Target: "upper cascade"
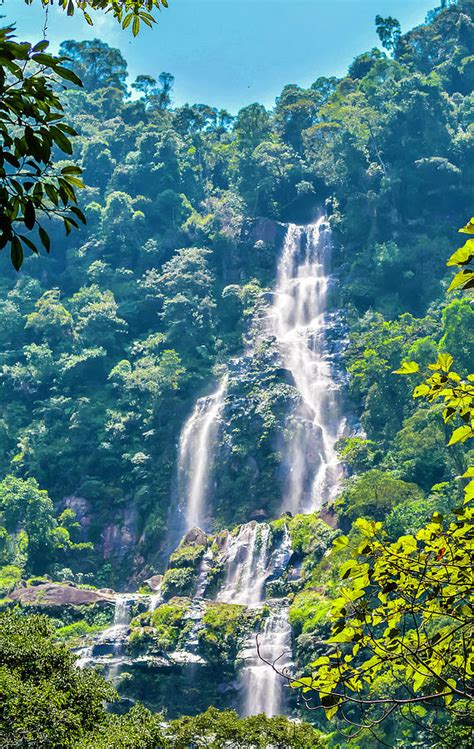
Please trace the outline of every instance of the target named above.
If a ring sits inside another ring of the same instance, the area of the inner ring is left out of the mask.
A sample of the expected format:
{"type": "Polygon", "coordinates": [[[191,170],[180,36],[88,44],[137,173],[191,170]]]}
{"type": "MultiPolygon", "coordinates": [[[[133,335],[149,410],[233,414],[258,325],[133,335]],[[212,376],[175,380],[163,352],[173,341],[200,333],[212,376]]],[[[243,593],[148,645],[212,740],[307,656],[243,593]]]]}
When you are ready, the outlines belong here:
{"type": "Polygon", "coordinates": [[[270,316],[285,368],[290,372],[302,401],[290,416],[292,422],[291,435],[284,459],[288,474],[282,509],[293,513],[314,511],[335,497],[343,472],[334,446],[344,430],[344,422],[339,413],[337,398],[337,387],[332,376],[326,338],[327,324],[327,295],[329,283],[328,269],[330,250],[330,229],[323,218],[308,226],[288,225],[282,254],[279,262],[277,284],[270,316]]]}

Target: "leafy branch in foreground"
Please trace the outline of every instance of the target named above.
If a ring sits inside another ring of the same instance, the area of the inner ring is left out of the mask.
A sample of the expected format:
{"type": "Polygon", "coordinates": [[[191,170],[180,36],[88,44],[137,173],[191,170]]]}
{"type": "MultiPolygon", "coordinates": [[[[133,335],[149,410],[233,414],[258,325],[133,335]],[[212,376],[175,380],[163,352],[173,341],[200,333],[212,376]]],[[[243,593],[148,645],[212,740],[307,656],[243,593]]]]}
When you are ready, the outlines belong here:
{"type": "MultiPolygon", "coordinates": [[[[450,354],[444,353],[439,355],[436,363],[427,366],[434,373],[429,375],[424,382],[416,387],[413,394],[415,398],[424,397],[430,404],[442,400],[444,404],[443,416],[445,423],[462,422],[454,431],[449,441],[449,445],[464,442],[474,436],[474,374],[468,374],[465,378],[452,370],[453,358],[450,354]]],[[[468,239],[464,245],[453,253],[447,262],[448,266],[461,268],[453,278],[447,291],[462,290],[469,292],[474,288],[474,271],[470,265],[474,257],[474,239],[468,239]]],[[[419,371],[419,366],[417,362],[409,361],[403,363],[400,369],[396,370],[397,374],[412,374],[419,371]]],[[[466,234],[474,234],[474,217],[458,232],[466,234]]]]}
{"type": "MultiPolygon", "coordinates": [[[[343,550],[348,557],[339,570],[343,582],[331,612],[331,636],[326,642],[326,653],[311,663],[312,674],[294,680],[291,685],[301,691],[309,709],[323,708],[328,719],[337,715],[360,732],[367,729],[375,735],[375,728],[396,713],[414,722],[427,715],[428,708],[443,713],[460,725],[472,725],[474,686],[474,568],[474,527],[473,522],[474,470],[471,466],[460,478],[468,480],[463,507],[453,510],[453,520],[445,520],[439,512],[414,535],[403,535],[393,542],[383,528],[383,523],[362,519],[357,520],[351,537],[340,536],[334,541],[333,552],[343,550]],[[311,704],[314,692],[318,692],[319,704],[311,704]]],[[[474,436],[474,374],[464,378],[452,370],[453,358],[448,354],[440,354],[425,382],[414,389],[414,397],[424,397],[431,403],[444,400],[444,422],[463,422],[453,432],[449,445],[463,442],[474,436]]],[[[470,240],[452,256],[447,265],[462,266],[449,289],[472,288],[472,271],[466,267],[472,261],[474,240],[470,240]]],[[[417,362],[406,361],[397,374],[412,374],[420,371],[417,362]]],[[[473,219],[460,232],[474,233],[473,219]]]]}
{"type": "MultiPolygon", "coordinates": [[[[161,11],[161,7],[168,8],[168,0],[57,0],[58,7],[65,11],[68,16],[73,16],[76,8],[82,11],[84,18],[89,25],[93,25],[93,21],[87,10],[100,11],[111,14],[119,22],[124,30],[131,26],[134,37],[139,33],[141,22],[150,28],[157,21],[151,13],[155,10],[161,11]]],[[[40,0],[43,7],[47,8],[52,4],[52,0],[40,0]]],[[[31,5],[34,0],[25,0],[26,4],[31,5]]]]}
{"type": "MultiPolygon", "coordinates": [[[[28,43],[16,43],[13,26],[0,28],[0,205],[0,250],[8,246],[13,266],[18,271],[23,263],[25,249],[37,254],[41,246],[49,253],[51,245],[50,236],[39,219],[59,218],[63,223],[67,234],[86,220],[77,203],[76,189],[83,187],[80,168],[72,164],[59,168],[55,166],[54,153],[55,148],[70,156],[73,152],[71,138],[77,135],[76,131],[64,121],[64,113],[57,91],[60,79],[82,86],[80,78],[65,65],[67,58],[47,54],[48,42],[43,40],[34,46],[28,43]]],[[[88,23],[93,24],[88,9],[112,14],[125,30],[130,26],[134,36],[138,35],[142,23],[150,27],[156,21],[150,11],[168,6],[167,0],[58,0],[58,5],[71,17],[78,8],[88,23]]],[[[52,0],[40,0],[45,9],[51,4],[52,0]]],[[[29,6],[34,0],[24,0],[29,6]]]]}
{"type": "Polygon", "coordinates": [[[0,249],[9,247],[13,266],[18,271],[22,264],[25,249],[37,254],[40,245],[50,252],[50,238],[40,219],[44,217],[61,219],[68,234],[86,220],[77,205],[76,189],[84,186],[80,178],[81,170],[72,164],[59,169],[54,166],[53,153],[55,147],[67,155],[72,155],[71,139],[77,132],[64,122],[64,114],[56,89],[60,79],[81,85],[79,78],[63,64],[67,59],[45,53],[49,43],[45,41],[35,45],[14,42],[13,27],[0,28],[0,249]]]}

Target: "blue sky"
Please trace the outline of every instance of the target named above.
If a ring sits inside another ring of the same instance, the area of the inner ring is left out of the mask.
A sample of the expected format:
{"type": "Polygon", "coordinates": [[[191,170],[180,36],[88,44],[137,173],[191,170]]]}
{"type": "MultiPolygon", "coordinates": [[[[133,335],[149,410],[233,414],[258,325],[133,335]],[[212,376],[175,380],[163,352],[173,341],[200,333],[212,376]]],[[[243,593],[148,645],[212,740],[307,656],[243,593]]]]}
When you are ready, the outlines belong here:
{"type": "MultiPolygon", "coordinates": [[[[111,45],[120,48],[129,65],[129,82],[142,73],[157,76],[163,69],[175,75],[175,103],[206,103],[236,112],[240,107],[258,100],[270,107],[286,82],[308,85],[321,75],[343,75],[355,55],[379,43],[373,26],[376,14],[396,16],[405,31],[423,21],[427,11],[438,3],[432,0],[170,0],[170,8],[159,14],[159,22],[152,31],[146,30],[135,40],[129,32],[121,32],[113,18],[98,16],[92,31],[77,13],[72,19],[52,6],[49,16],[47,36],[55,52],[61,40],[100,37],[111,45]]],[[[5,0],[1,11],[9,22],[16,21],[19,37],[33,41],[41,39],[44,15],[38,0],[28,7],[22,0],[5,0]]]]}

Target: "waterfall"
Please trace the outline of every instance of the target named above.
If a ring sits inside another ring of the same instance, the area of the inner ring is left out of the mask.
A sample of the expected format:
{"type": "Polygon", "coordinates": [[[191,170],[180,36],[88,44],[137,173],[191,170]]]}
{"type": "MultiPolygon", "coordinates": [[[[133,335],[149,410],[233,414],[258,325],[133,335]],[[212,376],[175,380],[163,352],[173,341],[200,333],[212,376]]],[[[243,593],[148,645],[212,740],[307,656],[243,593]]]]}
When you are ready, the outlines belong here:
{"type": "MultiPolygon", "coordinates": [[[[341,476],[341,469],[335,448],[336,441],[342,435],[344,423],[337,409],[337,387],[332,377],[326,337],[328,322],[327,308],[328,276],[329,229],[322,219],[310,226],[289,225],[279,263],[273,303],[269,317],[284,366],[291,374],[301,402],[289,417],[289,438],[283,460],[288,476],[284,492],[283,510],[296,514],[313,512],[335,497],[341,476]]],[[[288,604],[273,601],[259,640],[260,658],[257,652],[255,634],[248,641],[241,655],[243,662],[241,678],[244,694],[243,711],[245,715],[264,713],[269,716],[282,713],[283,707],[283,680],[269,664],[276,664],[280,672],[291,666],[291,629],[288,618],[288,604]]],[[[253,577],[254,594],[250,593],[250,600],[255,604],[259,595],[262,602],[264,583],[259,582],[265,573],[247,572],[252,565],[247,562],[251,554],[242,554],[234,576],[244,589],[253,590],[246,580],[253,577]]],[[[289,534],[287,530],[278,550],[284,570],[292,551],[289,534]]],[[[235,584],[229,590],[235,596],[240,595],[235,584]]]]}
{"type": "MultiPolygon", "coordinates": [[[[268,716],[281,714],[284,679],[268,664],[277,663],[279,670],[290,665],[291,659],[291,630],[288,619],[288,606],[279,602],[271,601],[270,612],[265,622],[262,633],[258,635],[260,656],[256,649],[256,632],[249,637],[240,654],[242,665],[240,681],[244,696],[243,703],[243,715],[253,715],[264,713],[268,716]]],[[[282,540],[273,552],[269,554],[270,525],[259,526],[264,541],[258,549],[254,549],[257,537],[256,528],[249,532],[250,523],[242,527],[238,535],[234,540],[233,553],[228,566],[227,582],[221,593],[222,600],[256,606],[262,606],[265,602],[265,583],[270,579],[277,579],[285,570],[291,555],[291,542],[289,530],[285,527],[282,540]],[[244,549],[244,553],[236,553],[235,549],[244,549]],[[242,547],[242,542],[246,537],[247,543],[242,547]]]]}
{"type": "Polygon", "coordinates": [[[198,578],[194,597],[197,599],[203,598],[208,586],[209,579],[209,575],[212,569],[214,562],[214,557],[212,548],[208,548],[203,557],[200,563],[198,573],[198,578]]]}
{"type": "Polygon", "coordinates": [[[127,594],[118,594],[115,598],[114,619],[112,625],[99,634],[95,636],[93,645],[78,649],[75,654],[79,655],[75,665],[80,668],[96,665],[101,665],[105,666],[107,677],[113,682],[117,680],[119,670],[125,659],[124,652],[124,646],[127,639],[131,617],[131,601],[138,596],[127,594]]]}
{"type": "Polygon", "coordinates": [[[290,417],[294,426],[284,460],[288,473],[288,478],[283,509],[293,513],[314,511],[335,497],[341,475],[341,469],[334,445],[342,433],[344,421],[339,416],[337,404],[337,388],[332,377],[326,342],[327,317],[326,308],[329,281],[327,272],[330,233],[323,219],[308,227],[289,224],[279,264],[277,282],[271,314],[272,324],[285,368],[290,372],[302,402],[290,417]]]}
{"type": "Polygon", "coordinates": [[[156,591],[150,596],[149,611],[151,613],[156,610],[163,600],[163,597],[160,589],[156,591]]]}
{"type": "Polygon", "coordinates": [[[263,713],[269,717],[282,713],[283,691],[284,679],[268,664],[275,664],[278,671],[282,672],[291,665],[291,629],[288,619],[288,607],[272,601],[271,611],[266,621],[262,632],[258,637],[258,652],[256,642],[256,636],[253,634],[240,656],[245,664],[241,673],[241,681],[244,691],[243,715],[257,715],[263,713]]]}
{"type": "Polygon", "coordinates": [[[107,669],[107,676],[114,684],[117,680],[119,675],[119,671],[124,659],[124,646],[128,635],[131,618],[130,603],[130,596],[125,594],[116,596],[115,604],[114,621],[112,627],[107,630],[103,633],[103,639],[111,643],[112,649],[112,655],[109,661],[107,669]]]}
{"type": "Polygon", "coordinates": [[[178,486],[181,505],[184,509],[185,523],[186,530],[196,527],[203,528],[206,524],[205,519],[208,511],[207,502],[211,475],[213,443],[217,435],[219,419],[225,400],[227,385],[227,376],[222,379],[217,390],[212,395],[201,398],[197,401],[193,410],[182,431],[179,444],[178,469],[178,486]]]}
{"type": "Polygon", "coordinates": [[[261,604],[265,582],[269,574],[268,568],[269,544],[271,533],[270,526],[253,521],[240,527],[238,536],[228,538],[228,547],[225,554],[226,568],[226,580],[217,597],[220,601],[250,606],[261,604]]]}
{"type": "Polygon", "coordinates": [[[93,646],[87,646],[79,648],[75,651],[77,658],[75,664],[77,668],[82,669],[86,668],[93,663],[93,646]]]}

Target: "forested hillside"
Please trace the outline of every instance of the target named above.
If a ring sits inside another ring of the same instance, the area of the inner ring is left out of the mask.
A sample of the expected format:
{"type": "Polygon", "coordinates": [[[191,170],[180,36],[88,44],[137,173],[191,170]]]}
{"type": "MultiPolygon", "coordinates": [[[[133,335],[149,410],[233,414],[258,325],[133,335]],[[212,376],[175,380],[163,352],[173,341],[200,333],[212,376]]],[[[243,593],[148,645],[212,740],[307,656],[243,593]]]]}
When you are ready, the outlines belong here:
{"type": "MultiPolygon", "coordinates": [[[[271,284],[281,232],[272,221],[310,221],[320,211],[327,209],[335,239],[335,273],[339,276],[338,300],[351,341],[346,353],[353,411],[366,434],[341,446],[343,458],[354,474],[372,470],[381,481],[402,480],[418,485],[411,490],[417,506],[428,507],[433,484],[441,495],[456,470],[456,456],[447,451],[436,418],[413,404],[409,388],[390,374],[404,357],[430,359],[439,345],[468,369],[472,352],[472,312],[466,300],[442,301],[442,266],[452,242],[451,228],[462,224],[472,205],[472,164],[473,4],[465,1],[402,37],[393,58],[376,49],[356,57],[345,79],[319,79],[308,89],[286,85],[272,113],[256,103],[242,109],[235,119],[202,104],[172,109],[172,77],[164,74],[156,81],[141,76],[132,86],[138,97],[130,101],[126,63],[118,52],[100,41],[63,44],[85,86],[68,92],[68,106],[81,139],[75,155],[84,168],[87,190],[82,199],[89,226],[65,241],[59,224],[50,261],[29,259],[20,278],[4,270],[1,307],[2,393],[1,445],[2,473],[35,480],[49,494],[58,514],[71,507],[81,520],[84,541],[93,541],[95,551],[74,555],[59,550],[52,564],[94,573],[94,581],[125,583],[119,562],[138,573],[159,549],[165,534],[179,431],[196,394],[207,389],[215,368],[241,353],[253,311],[265,301],[264,290],[271,284]]],[[[262,507],[272,516],[280,503],[274,439],[281,426],[291,389],[263,351],[259,352],[258,378],[265,377],[266,388],[253,390],[252,377],[237,383],[244,407],[233,415],[231,456],[219,469],[218,524],[237,524],[262,507]]],[[[348,523],[367,503],[364,477],[349,483],[340,511],[348,523]]],[[[28,573],[46,572],[29,559],[28,573]]]]}
{"type": "MultiPolygon", "coordinates": [[[[173,77],[167,72],[130,81],[122,54],[101,41],[65,41],[61,47],[84,86],[70,85],[63,95],[70,121],[79,133],[71,160],[83,167],[86,186],[80,197],[88,225],[64,239],[62,221],[53,225],[51,256],[27,258],[19,275],[4,262],[0,294],[0,587],[3,597],[27,579],[33,587],[39,579],[134,591],[150,576],[165,572],[165,604],[154,611],[135,605],[129,653],[143,656],[152,640],[167,654],[191,631],[183,624],[203,556],[211,554],[218,586],[222,531],[253,520],[269,522],[269,555],[287,535],[292,556],[282,581],[271,581],[273,596],[288,596],[294,659],[301,672],[321,652],[318,644],[328,633],[327,612],[338,581],[338,565],[324,555],[338,533],[353,533],[358,517],[384,522],[391,539],[417,532],[435,512],[448,512],[463,502],[457,478],[469,465],[467,445],[446,446],[449,437],[438,408],[412,397],[413,383],[393,374],[403,361],[417,361],[422,369],[444,352],[453,355],[460,376],[474,371],[474,311],[462,293],[445,294],[451,275],[444,266],[474,205],[474,1],[461,0],[431,13],[427,23],[400,36],[382,32],[386,51],[375,48],[356,57],[344,78],[319,78],[306,90],[293,83],[284,88],[271,111],[254,102],[234,116],[203,104],[173,106],[173,77]],[[302,401],[295,383],[279,357],[275,338],[261,338],[261,326],[272,303],[276,269],[288,223],[307,225],[326,215],[332,252],[327,345],[346,423],[336,446],[344,473],[336,500],[321,513],[280,520],[285,479],[281,456],[291,436],[287,413],[302,401]],[[193,552],[183,543],[167,563],[180,540],[182,528],[177,460],[180,436],[198,398],[212,394],[226,371],[227,377],[212,477],[212,506],[193,552]]],[[[232,612],[207,603],[199,647],[210,665],[209,680],[232,683],[240,642],[257,624],[238,602],[232,612]]],[[[59,622],[63,637],[83,635],[110,624],[110,611],[91,616],[83,611],[59,622]]],[[[150,687],[134,674],[123,691],[160,709],[167,699],[168,681],[150,687]]],[[[220,700],[218,707],[234,707],[228,688],[216,695],[202,687],[194,712],[220,700]]],[[[170,711],[182,715],[191,692],[172,681],[179,693],[170,711]]],[[[369,732],[359,740],[333,746],[378,747],[369,732]]],[[[385,735],[403,742],[393,723],[385,735]]],[[[399,747],[415,746],[411,733],[399,747]]]]}

